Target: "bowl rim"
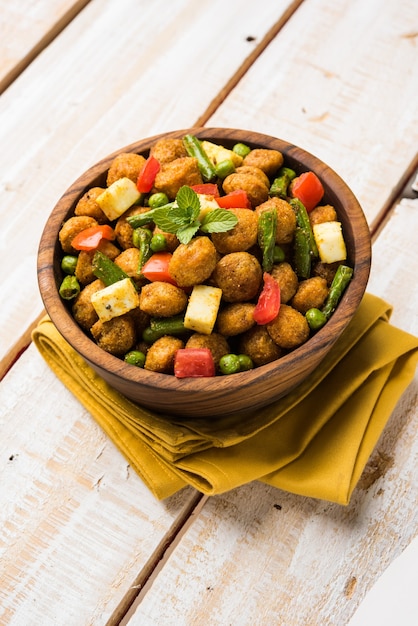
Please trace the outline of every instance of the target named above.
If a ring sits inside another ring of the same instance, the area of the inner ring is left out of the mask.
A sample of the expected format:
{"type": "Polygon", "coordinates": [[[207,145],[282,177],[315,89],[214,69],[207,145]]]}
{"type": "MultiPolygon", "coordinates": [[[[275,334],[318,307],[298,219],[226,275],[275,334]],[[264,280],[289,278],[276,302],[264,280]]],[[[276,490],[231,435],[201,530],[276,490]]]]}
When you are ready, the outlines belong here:
{"type": "Polygon", "coordinates": [[[217,390],[221,381],[229,380],[235,390],[242,390],[255,381],[260,382],[298,362],[312,350],[330,348],[337,340],[348,325],[364,294],[369,277],[371,261],[371,241],[369,228],[363,211],[353,192],[336,172],[317,157],[296,145],[272,136],[248,130],[216,127],[204,127],[200,126],[158,134],[127,145],[113,152],[89,168],[71,184],[55,205],[45,225],[38,248],[37,271],[39,289],[47,313],[59,332],[76,352],[94,366],[110,371],[115,375],[133,383],[137,383],[152,390],[158,389],[176,392],[193,392],[217,390]],[[245,140],[245,135],[252,138],[245,143],[253,147],[266,147],[276,149],[283,153],[284,159],[298,164],[300,171],[312,169],[321,177],[326,171],[327,176],[325,197],[338,197],[341,203],[341,187],[344,191],[344,206],[348,221],[355,216],[362,233],[362,248],[358,249],[354,240],[353,255],[354,277],[348,286],[337,308],[325,326],[309,338],[307,342],[271,363],[231,376],[217,376],[209,378],[189,378],[179,379],[171,374],[163,374],[142,369],[126,363],[121,359],[104,351],[76,323],[66,305],[59,296],[57,274],[58,233],[63,222],[70,217],[77,201],[94,183],[100,172],[104,175],[115,156],[124,152],[147,153],[152,144],[162,138],[179,138],[187,134],[193,134],[200,138],[225,144],[245,140]]]}

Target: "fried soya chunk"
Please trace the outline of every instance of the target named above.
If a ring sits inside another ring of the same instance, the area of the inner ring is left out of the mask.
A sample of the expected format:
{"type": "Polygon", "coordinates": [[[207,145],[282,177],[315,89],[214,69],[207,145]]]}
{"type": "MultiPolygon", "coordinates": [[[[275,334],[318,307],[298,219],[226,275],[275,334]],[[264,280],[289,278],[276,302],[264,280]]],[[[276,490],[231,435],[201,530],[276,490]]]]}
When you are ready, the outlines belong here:
{"type": "Polygon", "coordinates": [[[279,358],[282,352],[279,346],[273,341],[264,325],[257,325],[246,332],[240,337],[239,346],[240,353],[245,354],[251,358],[255,366],[260,366],[271,362],[279,358]]]}
{"type": "Polygon", "coordinates": [[[132,235],[134,230],[126,220],[126,218],[131,216],[136,215],[150,211],[149,207],[133,206],[124,213],[117,221],[114,229],[117,242],[121,247],[123,249],[127,249],[133,247],[132,235]]]}
{"type": "Polygon", "coordinates": [[[230,352],[230,347],[225,337],[218,333],[214,332],[209,335],[194,333],[187,341],[185,347],[188,348],[207,348],[211,351],[214,361],[216,369],[219,369],[219,362],[222,357],[230,352]]]}
{"type": "Polygon", "coordinates": [[[282,199],[276,197],[272,197],[257,207],[255,212],[259,215],[262,211],[275,209],[277,214],[277,227],[275,240],[277,244],[281,245],[291,243],[293,240],[296,227],[296,215],[289,203],[282,199]]]}
{"type": "Polygon", "coordinates": [[[337,221],[338,217],[336,212],[333,206],[329,205],[322,205],[314,208],[309,214],[309,219],[312,227],[316,224],[332,221],[337,221]]]}
{"type": "MultiPolygon", "coordinates": [[[[260,177],[251,172],[240,171],[239,167],[236,171],[225,178],[222,185],[223,189],[226,194],[239,190],[244,190],[246,193],[253,208],[264,202],[268,199],[269,190],[269,186],[264,183],[260,177]]],[[[260,173],[264,174],[260,169],[260,173]]]]}
{"type": "Polygon", "coordinates": [[[91,295],[104,288],[105,284],[100,279],[96,279],[95,281],[90,283],[80,291],[79,295],[76,298],[72,307],[72,312],[75,320],[84,330],[89,331],[93,324],[98,320],[98,316],[91,302],[91,295]]]}
{"type": "Polygon", "coordinates": [[[151,316],[156,317],[170,317],[179,314],[186,308],[188,298],[183,290],[169,283],[160,281],[156,281],[146,284],[142,287],[140,295],[140,309],[151,316]]]}
{"type": "Polygon", "coordinates": [[[239,302],[229,304],[219,311],[217,318],[216,325],[218,332],[226,337],[239,335],[247,331],[255,325],[255,321],[253,315],[255,307],[255,304],[248,302],[239,302]]]}
{"type": "Polygon", "coordinates": [[[329,264],[318,261],[314,266],[312,270],[312,275],[317,276],[324,278],[327,282],[328,287],[330,287],[336,272],[341,262],[336,262],[329,264]]]}
{"type": "Polygon", "coordinates": [[[106,183],[108,187],[117,180],[121,178],[126,177],[136,183],[140,172],[142,169],[146,161],[144,156],[133,153],[120,153],[112,162],[108,171],[106,183]]]}
{"type": "Polygon", "coordinates": [[[90,328],[91,332],[98,346],[104,350],[116,356],[122,356],[132,349],[137,339],[135,325],[132,315],[128,313],[103,322],[99,320],[90,328]]]}
{"type": "Polygon", "coordinates": [[[257,148],[252,150],[244,159],[244,166],[254,166],[259,168],[265,172],[268,177],[272,177],[283,164],[283,156],[279,151],[272,149],[267,149],[257,148]]]}
{"type": "Polygon", "coordinates": [[[69,254],[74,254],[78,252],[72,247],[71,242],[78,233],[88,228],[99,225],[98,223],[94,218],[87,216],[74,216],[65,221],[59,232],[59,240],[64,253],[69,254]]]}
{"type": "Polygon", "coordinates": [[[119,266],[135,283],[135,285],[140,286],[146,283],[146,279],[141,274],[138,270],[140,263],[140,253],[139,249],[135,247],[131,247],[124,250],[114,259],[115,264],[119,266]]]}
{"type": "Polygon", "coordinates": [[[159,139],[151,148],[150,153],[155,158],[162,164],[168,163],[179,158],[187,157],[188,155],[183,143],[182,139],[173,138],[159,139]]]}
{"type": "Polygon", "coordinates": [[[198,165],[197,159],[190,157],[182,157],[169,162],[162,164],[161,168],[156,176],[154,184],[154,191],[164,192],[170,200],[174,200],[180,188],[185,185],[190,186],[196,185],[202,183],[202,179],[198,165]]]}
{"type": "Polygon", "coordinates": [[[174,250],[169,265],[169,272],[179,287],[187,287],[203,283],[212,273],[215,268],[217,260],[217,252],[215,247],[210,238],[203,236],[193,238],[188,244],[181,244],[174,250]]]}
{"type": "Polygon", "coordinates": [[[184,343],[181,339],[167,335],[156,340],[148,349],[145,362],[144,369],[156,372],[163,373],[172,374],[174,370],[174,360],[176,351],[184,347],[184,343]]]}
{"type": "Polygon", "coordinates": [[[237,208],[228,210],[237,217],[238,223],[229,231],[217,233],[212,233],[211,238],[218,252],[225,254],[233,252],[246,251],[257,243],[257,225],[258,221],[256,213],[252,210],[243,208],[237,208]]]}
{"type": "Polygon", "coordinates": [[[93,187],[86,192],[78,202],[74,210],[74,214],[77,216],[88,216],[93,218],[100,224],[104,224],[109,221],[99,205],[96,201],[97,197],[102,194],[105,188],[99,187],[93,187]]]}
{"type": "Polygon", "coordinates": [[[266,325],[267,330],[270,336],[277,345],[284,349],[291,350],[305,343],[309,337],[310,332],[308,323],[304,315],[297,311],[292,307],[285,304],[281,304],[278,316],[266,325]]]}
{"type": "Polygon", "coordinates": [[[316,276],[300,282],[296,293],[292,299],[291,304],[295,309],[304,314],[311,308],[321,308],[326,300],[329,291],[326,279],[316,276]]]}
{"type": "Polygon", "coordinates": [[[295,294],[297,290],[299,282],[296,274],[291,265],[287,262],[281,262],[283,263],[274,264],[271,274],[278,283],[280,287],[280,299],[282,303],[287,303],[295,294]]]}
{"type": "Polygon", "coordinates": [[[211,278],[215,285],[222,290],[222,297],[225,302],[243,302],[251,300],[256,296],[260,288],[262,280],[262,270],[259,261],[252,255],[247,252],[236,252],[223,256],[217,263],[211,278]]]}
{"type": "MultiPolygon", "coordinates": [[[[77,261],[75,275],[82,285],[86,285],[97,279],[93,271],[93,260],[96,250],[92,251],[80,251],[77,261]]],[[[121,251],[110,241],[103,239],[98,246],[97,249],[114,261],[121,251]]]]}

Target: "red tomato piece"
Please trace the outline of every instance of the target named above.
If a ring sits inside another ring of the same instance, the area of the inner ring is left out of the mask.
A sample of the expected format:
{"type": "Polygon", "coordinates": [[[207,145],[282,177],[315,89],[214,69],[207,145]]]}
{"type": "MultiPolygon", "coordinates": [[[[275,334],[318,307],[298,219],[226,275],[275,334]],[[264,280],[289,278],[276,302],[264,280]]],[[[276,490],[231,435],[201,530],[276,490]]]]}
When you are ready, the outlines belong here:
{"type": "Polygon", "coordinates": [[[157,174],[160,169],[160,163],[155,157],[151,155],[146,161],[143,167],[138,176],[137,183],[137,188],[140,193],[148,193],[152,188],[154,184],[155,178],[157,174]]]}
{"type": "Polygon", "coordinates": [[[268,273],[264,272],[263,277],[264,285],[253,313],[253,317],[257,324],[263,325],[268,323],[277,317],[280,309],[280,287],[277,281],[268,273]]]}
{"type": "Polygon", "coordinates": [[[115,239],[115,234],[113,229],[108,225],[100,225],[91,227],[79,232],[73,239],[71,243],[72,247],[77,250],[91,251],[96,249],[100,243],[102,239],[113,240],[115,239]]]}
{"type": "Polygon", "coordinates": [[[224,196],[215,199],[221,208],[229,209],[232,208],[246,208],[251,209],[252,207],[247,194],[244,190],[235,190],[224,196]]]}
{"type": "Polygon", "coordinates": [[[175,355],[174,366],[174,374],[177,378],[198,377],[210,377],[215,376],[215,366],[213,357],[211,351],[207,348],[185,348],[177,350],[175,355]]]}
{"type": "Polygon", "coordinates": [[[318,177],[312,172],[305,172],[293,180],[290,186],[290,192],[292,196],[300,200],[308,212],[312,210],[321,200],[324,194],[324,189],[322,184],[318,177]]]}
{"type": "Polygon", "coordinates": [[[214,183],[202,183],[204,184],[199,184],[191,186],[191,189],[195,191],[195,193],[205,195],[210,195],[215,197],[219,197],[219,191],[218,186],[214,183]]]}
{"type": "Polygon", "coordinates": [[[157,252],[151,256],[142,268],[141,272],[150,282],[157,281],[167,282],[176,285],[176,283],[169,273],[168,268],[172,255],[170,252],[157,252]]]}

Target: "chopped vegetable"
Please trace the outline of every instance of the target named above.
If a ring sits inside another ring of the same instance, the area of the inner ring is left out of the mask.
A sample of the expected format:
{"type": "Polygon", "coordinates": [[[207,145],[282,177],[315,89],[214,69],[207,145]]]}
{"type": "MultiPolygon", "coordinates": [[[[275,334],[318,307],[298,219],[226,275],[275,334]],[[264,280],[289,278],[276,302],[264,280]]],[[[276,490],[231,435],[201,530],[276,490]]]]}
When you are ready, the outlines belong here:
{"type": "Polygon", "coordinates": [[[61,264],[61,268],[66,274],[73,275],[75,274],[75,270],[77,265],[78,258],[77,256],[69,255],[65,255],[62,259],[61,264]]]}
{"type": "Polygon", "coordinates": [[[241,142],[239,142],[233,146],[233,152],[244,158],[251,152],[251,148],[245,144],[241,142]]]}
{"type": "Polygon", "coordinates": [[[261,212],[258,221],[258,242],[263,254],[262,261],[262,267],[265,272],[271,272],[274,262],[275,243],[277,226],[277,212],[275,208],[271,210],[266,210],[261,212]]]}
{"type": "Polygon", "coordinates": [[[145,363],[146,357],[146,355],[141,351],[136,350],[132,350],[125,355],[124,360],[127,363],[138,367],[143,368],[145,363]]]}
{"type": "Polygon", "coordinates": [[[326,301],[324,306],[322,309],[322,313],[326,316],[327,320],[331,316],[351,279],[353,274],[353,270],[351,267],[344,265],[340,265],[335,273],[326,301]]]}
{"type": "Polygon", "coordinates": [[[177,378],[198,377],[210,377],[215,376],[215,366],[213,356],[211,352],[208,348],[182,348],[176,351],[174,363],[174,374],[177,378]]]}
{"type": "Polygon", "coordinates": [[[76,277],[71,275],[68,275],[64,277],[59,289],[59,293],[62,298],[66,300],[71,300],[78,296],[80,292],[80,285],[76,277]]]}
{"type": "Polygon", "coordinates": [[[215,199],[219,207],[227,209],[234,208],[246,208],[251,209],[252,207],[247,194],[244,190],[235,190],[228,194],[215,199]]]}
{"type": "Polygon", "coordinates": [[[326,316],[322,311],[316,308],[311,308],[306,312],[305,316],[309,326],[311,330],[316,331],[326,324],[328,318],[326,316]]]}
{"type": "Polygon", "coordinates": [[[216,183],[202,183],[204,184],[200,184],[191,186],[192,190],[199,195],[206,195],[215,197],[219,197],[219,189],[216,183]]]}
{"type": "Polygon", "coordinates": [[[114,182],[101,193],[95,200],[110,221],[112,221],[118,218],[128,209],[139,200],[141,194],[132,180],[126,177],[122,177],[114,182]]]}
{"type": "Polygon", "coordinates": [[[217,317],[222,295],[222,290],[216,287],[198,284],[194,286],[191,294],[189,300],[185,315],[184,322],[185,327],[198,333],[209,334],[212,332],[217,317]]]}
{"type": "Polygon", "coordinates": [[[216,178],[215,168],[214,165],[204,150],[201,143],[198,138],[193,135],[189,134],[183,137],[183,143],[188,155],[197,159],[199,169],[203,179],[206,182],[210,182],[216,178]]]}
{"type": "Polygon", "coordinates": [[[165,335],[173,335],[175,336],[184,334],[185,330],[183,315],[177,315],[167,318],[151,318],[150,322],[150,326],[145,329],[143,333],[143,339],[148,343],[153,343],[158,339],[165,335]]]}
{"type": "Polygon", "coordinates": [[[231,161],[234,168],[242,165],[243,158],[237,153],[222,146],[209,141],[203,140],[201,143],[203,149],[208,157],[212,162],[216,166],[225,161],[231,161]]]}
{"type": "Polygon", "coordinates": [[[294,255],[295,269],[298,277],[304,279],[309,278],[311,271],[312,260],[317,258],[318,254],[318,250],[306,209],[302,202],[298,199],[292,199],[290,203],[296,214],[297,225],[294,240],[294,255]]]}
{"type": "Polygon", "coordinates": [[[93,274],[104,282],[107,286],[124,279],[129,276],[115,263],[101,251],[96,251],[94,255],[92,263],[93,267],[93,274]]]}
{"type": "Polygon", "coordinates": [[[296,176],[296,172],[291,169],[286,167],[282,167],[278,172],[278,176],[274,179],[270,189],[270,196],[275,196],[284,199],[286,199],[288,195],[288,188],[290,183],[296,176]]]}
{"type": "Polygon", "coordinates": [[[234,163],[231,159],[225,159],[225,160],[218,162],[215,167],[215,171],[218,178],[224,179],[231,174],[235,172],[236,169],[234,163]]]}
{"type": "Polygon", "coordinates": [[[151,154],[146,161],[143,167],[138,176],[137,183],[136,185],[139,192],[142,193],[148,193],[152,189],[157,174],[160,169],[160,164],[156,158],[151,154]]]}
{"type": "Polygon", "coordinates": [[[134,309],[139,306],[139,296],[130,278],[126,278],[110,285],[92,294],[91,298],[91,302],[99,318],[103,322],[108,321],[114,317],[118,317],[134,309]]]}
{"type": "Polygon", "coordinates": [[[152,232],[148,229],[139,227],[133,231],[132,239],[134,246],[139,249],[139,259],[137,271],[139,275],[144,265],[149,259],[152,255],[151,243],[152,237],[152,232]]]}
{"type": "Polygon", "coordinates": [[[168,270],[169,263],[171,259],[172,255],[170,252],[157,252],[152,255],[142,268],[141,274],[150,281],[158,281],[167,282],[176,285],[175,281],[171,276],[168,270]]]}
{"type": "Polygon", "coordinates": [[[347,257],[346,247],[342,232],[342,226],[340,222],[334,221],[330,221],[317,224],[313,226],[313,233],[321,261],[325,263],[331,263],[345,260],[347,257]]]}
{"type": "Polygon", "coordinates": [[[307,211],[310,212],[321,200],[324,194],[324,189],[321,182],[315,173],[310,171],[302,174],[298,177],[294,178],[290,186],[290,195],[300,200],[304,205],[307,211]]]}
{"type": "Polygon", "coordinates": [[[91,251],[96,249],[102,240],[102,239],[111,240],[115,240],[115,234],[113,229],[110,225],[104,224],[106,225],[99,225],[90,227],[78,233],[71,242],[72,247],[77,250],[91,251]]]}
{"type": "Polygon", "coordinates": [[[262,325],[266,324],[276,318],[279,313],[280,307],[280,287],[277,281],[268,273],[264,272],[263,277],[264,285],[253,313],[253,317],[257,324],[262,325]]]}

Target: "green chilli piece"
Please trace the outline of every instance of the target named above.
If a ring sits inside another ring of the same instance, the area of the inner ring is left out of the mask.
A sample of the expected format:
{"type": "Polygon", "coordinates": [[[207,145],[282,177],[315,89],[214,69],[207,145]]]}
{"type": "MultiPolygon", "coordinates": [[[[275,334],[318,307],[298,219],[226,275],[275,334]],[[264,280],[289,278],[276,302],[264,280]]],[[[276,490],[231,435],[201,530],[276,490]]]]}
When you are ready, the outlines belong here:
{"type": "Polygon", "coordinates": [[[290,168],[284,167],[278,171],[277,176],[273,181],[269,192],[270,196],[280,197],[278,198],[286,199],[288,194],[288,188],[290,183],[296,176],[296,172],[290,168]]]}
{"type": "Polygon", "coordinates": [[[262,211],[259,217],[258,224],[258,242],[263,254],[262,261],[263,271],[270,272],[274,263],[274,254],[277,225],[277,212],[275,208],[274,209],[262,211]]]}
{"type": "Polygon", "coordinates": [[[188,134],[183,137],[183,144],[188,155],[197,159],[199,169],[204,182],[210,182],[216,178],[216,174],[215,167],[202,147],[201,143],[197,137],[190,134],[188,134]]]}
{"type": "Polygon", "coordinates": [[[235,166],[232,160],[228,159],[227,159],[216,164],[215,168],[215,172],[218,178],[223,179],[224,179],[231,174],[235,172],[235,166]]]}
{"type": "Polygon", "coordinates": [[[106,286],[108,286],[114,283],[129,277],[123,270],[101,251],[97,250],[94,255],[92,263],[93,269],[93,274],[104,282],[106,286]]]}
{"type": "Polygon", "coordinates": [[[353,270],[351,267],[344,265],[340,265],[335,274],[324,306],[322,309],[322,313],[326,316],[327,320],[332,314],[337,306],[339,301],[341,298],[353,275],[353,270]]]}
{"type": "Polygon", "coordinates": [[[68,275],[64,277],[59,289],[59,294],[63,300],[71,300],[75,298],[79,295],[80,291],[80,285],[76,277],[71,275],[68,275]]]}
{"type": "Polygon", "coordinates": [[[142,268],[146,262],[151,256],[153,252],[151,248],[152,232],[148,229],[140,227],[133,230],[132,240],[135,247],[139,249],[139,259],[138,263],[137,272],[140,275],[142,268]]]}
{"type": "Polygon", "coordinates": [[[317,308],[311,308],[306,312],[305,317],[311,330],[316,331],[323,327],[326,323],[328,318],[322,311],[317,308]]]}
{"type": "Polygon", "coordinates": [[[308,214],[304,205],[297,199],[292,199],[288,202],[292,207],[296,216],[297,225],[295,233],[295,243],[294,247],[295,255],[295,266],[297,275],[303,279],[309,278],[311,269],[312,261],[318,258],[318,249],[314,237],[308,214]]]}
{"type": "Polygon", "coordinates": [[[165,335],[180,335],[187,331],[184,325],[184,320],[183,315],[177,315],[169,318],[151,318],[149,327],[145,329],[142,335],[143,340],[148,343],[154,343],[156,340],[165,335]]]}

